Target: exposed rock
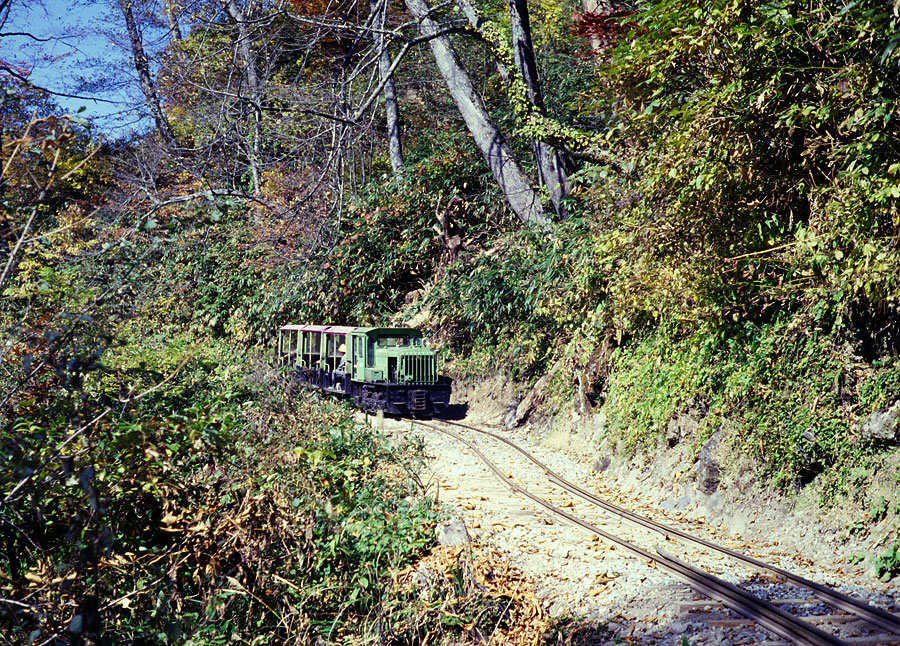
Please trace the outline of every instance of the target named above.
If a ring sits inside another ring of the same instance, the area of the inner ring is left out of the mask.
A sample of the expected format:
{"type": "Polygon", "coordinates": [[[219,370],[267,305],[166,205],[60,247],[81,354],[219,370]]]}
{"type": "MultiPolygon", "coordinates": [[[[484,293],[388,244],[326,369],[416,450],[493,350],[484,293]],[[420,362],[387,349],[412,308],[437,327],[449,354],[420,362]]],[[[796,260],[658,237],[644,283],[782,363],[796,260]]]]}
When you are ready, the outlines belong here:
{"type": "Polygon", "coordinates": [[[440,545],[449,546],[465,545],[471,543],[471,539],[467,531],[465,523],[460,519],[456,519],[440,524],[436,529],[437,540],[440,545]]]}
{"type": "Polygon", "coordinates": [[[667,448],[673,448],[681,441],[682,437],[681,430],[678,423],[679,418],[678,414],[669,419],[667,426],[665,439],[667,448]]]}
{"type": "Polygon", "coordinates": [[[707,499],[705,507],[709,513],[720,513],[722,509],[726,506],[726,498],[722,490],[719,489],[707,499]]]}
{"type": "Polygon", "coordinates": [[[451,405],[460,405],[465,406],[467,421],[474,424],[486,423],[491,424],[503,423],[508,410],[507,406],[510,402],[519,398],[517,386],[510,379],[507,375],[499,374],[489,378],[474,380],[462,378],[454,381],[451,396],[451,405]],[[473,406],[472,402],[479,402],[473,406]]]}
{"type": "Polygon", "coordinates": [[[521,399],[518,395],[507,407],[506,413],[504,417],[504,425],[509,429],[514,429],[517,425],[517,409],[521,399]]]}
{"type": "Polygon", "coordinates": [[[588,427],[591,433],[590,445],[595,447],[599,446],[606,436],[606,430],[607,418],[604,410],[601,409],[593,415],[592,414],[588,427]]]}
{"type": "Polygon", "coordinates": [[[576,371],[574,375],[577,386],[574,396],[576,414],[585,417],[589,416],[593,411],[593,405],[588,394],[589,388],[583,371],[576,371]]]}
{"type": "Polygon", "coordinates": [[[874,412],[870,417],[865,420],[861,426],[861,440],[866,443],[886,442],[894,443],[900,440],[900,399],[887,409],[874,412]]]}
{"type": "Polygon", "coordinates": [[[601,472],[606,471],[609,467],[611,463],[611,459],[608,457],[605,457],[594,460],[593,467],[594,472],[601,472]]]}
{"type": "Polygon", "coordinates": [[[558,360],[554,365],[545,375],[540,378],[531,391],[517,406],[516,415],[516,425],[520,425],[538,408],[545,398],[547,389],[552,378],[562,367],[562,361],[558,360]]]}
{"type": "Polygon", "coordinates": [[[564,614],[568,609],[568,605],[565,600],[559,599],[551,602],[548,606],[547,611],[548,615],[553,616],[560,616],[564,614]]]}
{"type": "Polygon", "coordinates": [[[701,411],[692,408],[682,413],[676,413],[668,422],[666,433],[666,443],[669,448],[673,448],[683,440],[695,436],[699,430],[700,422],[705,414],[701,411]]]}
{"type": "Polygon", "coordinates": [[[609,358],[613,350],[612,337],[606,337],[600,345],[588,357],[583,366],[575,369],[575,380],[578,385],[575,395],[575,409],[579,415],[590,415],[596,406],[602,398],[602,392],[606,385],[606,379],[609,374],[609,358]]]}
{"type": "Polygon", "coordinates": [[[702,492],[708,495],[712,494],[718,489],[720,478],[720,467],[714,458],[714,454],[721,438],[721,431],[716,431],[703,446],[698,457],[697,468],[698,489],[702,492]]]}
{"type": "Polygon", "coordinates": [[[418,568],[413,574],[411,578],[413,584],[422,589],[423,593],[432,589],[441,581],[441,573],[434,569],[424,564],[420,564],[418,568]]]}
{"type": "Polygon", "coordinates": [[[689,630],[692,626],[691,622],[683,621],[674,621],[670,626],[670,630],[674,633],[679,634],[684,633],[689,630]]]}

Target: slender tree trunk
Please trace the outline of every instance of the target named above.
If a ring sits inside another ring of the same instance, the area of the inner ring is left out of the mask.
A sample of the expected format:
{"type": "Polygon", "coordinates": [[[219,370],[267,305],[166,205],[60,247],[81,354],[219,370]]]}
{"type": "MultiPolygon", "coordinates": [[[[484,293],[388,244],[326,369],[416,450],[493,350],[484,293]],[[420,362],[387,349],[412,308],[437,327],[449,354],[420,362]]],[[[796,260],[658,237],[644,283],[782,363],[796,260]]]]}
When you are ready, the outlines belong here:
{"type": "MultiPolygon", "coordinates": [[[[484,20],[478,14],[472,5],[468,0],[457,0],[457,5],[465,16],[472,27],[478,32],[483,34],[483,30],[484,20]]],[[[509,74],[505,64],[495,56],[495,64],[503,82],[507,83],[509,74]]],[[[496,50],[499,49],[499,43],[491,41],[488,45],[496,50]]]]}
{"type": "MultiPolygon", "coordinates": [[[[514,59],[524,81],[529,101],[540,114],[544,114],[544,104],[530,29],[530,22],[526,0],[508,0],[514,59]]],[[[563,200],[568,193],[568,180],[566,175],[564,159],[560,153],[544,142],[533,139],[532,146],[542,181],[547,188],[555,211],[559,217],[566,217],[563,200]]]]}
{"type": "Polygon", "coordinates": [[[248,98],[253,112],[253,129],[251,137],[249,158],[254,194],[258,194],[260,190],[260,165],[261,113],[259,108],[260,96],[260,84],[257,72],[257,62],[256,57],[250,46],[250,36],[245,15],[236,0],[227,0],[225,6],[229,16],[235,21],[238,36],[236,44],[238,53],[243,69],[243,76],[246,88],[240,88],[239,95],[248,98]]]}
{"type": "Polygon", "coordinates": [[[153,118],[158,132],[167,146],[173,149],[178,148],[178,142],[165,115],[162,110],[157,92],[149,71],[149,63],[142,44],[141,35],[135,20],[132,9],[132,0],[120,0],[120,5],[126,24],[132,50],[134,65],[145,100],[153,118]]]}
{"type": "MultiPolygon", "coordinates": [[[[446,35],[430,38],[429,43],[438,68],[460,113],[513,211],[521,221],[527,224],[549,224],[549,220],[543,212],[538,195],[529,183],[501,134],[492,121],[480,97],[476,92],[468,75],[461,65],[446,35]]],[[[439,30],[439,26],[429,15],[429,7],[424,0],[405,0],[407,7],[415,18],[420,21],[419,32],[425,36],[434,36],[439,30]]]]}
{"type": "Polygon", "coordinates": [[[239,52],[248,90],[247,94],[254,98],[258,96],[259,82],[256,66],[256,58],[250,46],[250,36],[245,15],[236,0],[227,0],[226,7],[230,17],[235,21],[238,35],[237,46],[239,52]]]}
{"type": "Polygon", "coordinates": [[[172,0],[164,0],[164,8],[171,38],[174,41],[179,41],[183,40],[183,37],[178,20],[175,7],[172,0]]]}
{"type": "Polygon", "coordinates": [[[375,43],[379,53],[378,63],[380,77],[384,84],[384,91],[388,149],[391,166],[395,176],[399,176],[404,166],[399,125],[399,110],[394,79],[391,70],[391,57],[385,42],[384,33],[388,7],[388,0],[370,0],[370,12],[380,12],[378,19],[372,22],[376,29],[375,43]]]}

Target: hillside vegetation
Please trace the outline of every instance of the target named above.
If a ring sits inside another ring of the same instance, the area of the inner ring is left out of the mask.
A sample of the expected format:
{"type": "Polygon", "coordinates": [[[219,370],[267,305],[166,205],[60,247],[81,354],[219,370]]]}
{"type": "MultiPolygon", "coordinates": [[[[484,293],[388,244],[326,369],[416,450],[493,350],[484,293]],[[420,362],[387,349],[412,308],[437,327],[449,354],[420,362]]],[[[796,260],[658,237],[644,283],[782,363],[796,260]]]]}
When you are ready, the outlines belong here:
{"type": "Polygon", "coordinates": [[[285,322],[418,325],[443,349],[458,379],[503,372],[526,389],[550,372],[544,415],[572,407],[606,416],[605,438],[625,455],[650,454],[664,442],[668,420],[690,409],[699,419],[696,450],[713,434],[757,463],[761,480],[788,496],[810,486],[823,506],[847,505],[856,533],[888,528],[871,559],[879,577],[899,574],[900,402],[900,112],[900,5],[871,0],[844,2],[661,0],[607,7],[556,1],[445,5],[416,20],[418,3],[230,2],[191,9],[137,2],[128,26],[147,111],[148,131],[113,141],[80,115],[66,115],[47,94],[13,76],[0,76],[3,369],[1,376],[0,631],[15,643],[173,643],[390,641],[421,644],[438,634],[458,638],[492,600],[454,606],[463,619],[454,624],[435,602],[419,609],[391,577],[429,550],[438,513],[417,480],[417,447],[388,445],[354,422],[350,409],[289,390],[289,377],[268,365],[273,334],[285,322]],[[478,101],[540,203],[523,217],[469,119],[478,101]],[[438,42],[453,48],[477,100],[467,109],[451,91],[438,42]],[[178,27],[138,56],[142,29],[159,29],[166,7],[178,27]],[[534,53],[534,77],[521,53],[523,14],[534,53]],[[440,35],[419,28],[433,18],[440,35]]]}

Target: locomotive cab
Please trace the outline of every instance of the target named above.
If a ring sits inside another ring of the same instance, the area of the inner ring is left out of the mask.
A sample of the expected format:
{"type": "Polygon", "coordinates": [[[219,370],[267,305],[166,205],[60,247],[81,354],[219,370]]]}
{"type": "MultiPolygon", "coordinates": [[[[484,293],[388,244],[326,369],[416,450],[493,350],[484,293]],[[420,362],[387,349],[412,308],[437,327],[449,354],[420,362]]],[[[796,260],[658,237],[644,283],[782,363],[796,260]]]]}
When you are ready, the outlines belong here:
{"type": "Polygon", "coordinates": [[[426,347],[421,331],[405,328],[359,328],[350,334],[352,346],[353,365],[352,370],[353,386],[359,396],[355,398],[361,407],[368,409],[380,409],[392,414],[432,415],[443,412],[449,404],[450,380],[439,375],[439,354],[426,347]]]}
{"type": "Polygon", "coordinates": [[[438,382],[438,354],[426,347],[421,332],[406,328],[360,328],[351,334],[353,363],[352,374],[354,380],[375,383],[406,384],[432,384],[438,382]]]}

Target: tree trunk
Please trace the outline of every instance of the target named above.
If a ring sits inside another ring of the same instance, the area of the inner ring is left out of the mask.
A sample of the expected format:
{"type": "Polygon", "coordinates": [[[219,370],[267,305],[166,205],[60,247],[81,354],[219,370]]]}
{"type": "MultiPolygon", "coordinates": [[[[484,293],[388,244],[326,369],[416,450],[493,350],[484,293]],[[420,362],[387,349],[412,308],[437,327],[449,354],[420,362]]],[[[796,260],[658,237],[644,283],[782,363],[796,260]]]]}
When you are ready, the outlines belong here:
{"type": "Polygon", "coordinates": [[[172,0],[164,0],[164,9],[171,38],[174,41],[179,41],[183,40],[183,37],[178,20],[175,7],[172,0]]]}
{"type": "Polygon", "coordinates": [[[134,64],[138,77],[141,89],[148,107],[154,120],[157,130],[167,146],[172,149],[178,148],[178,142],[161,108],[159,98],[149,70],[149,63],[143,48],[141,36],[132,11],[132,0],[120,0],[120,5],[126,24],[132,50],[134,64]]]}
{"type": "MultiPolygon", "coordinates": [[[[481,34],[484,34],[483,29],[484,21],[478,14],[472,5],[468,0],[457,0],[457,5],[465,16],[472,27],[481,34]]],[[[499,58],[495,57],[495,63],[499,74],[504,84],[508,82],[509,76],[506,66],[499,58]]],[[[492,40],[488,42],[489,47],[495,50],[499,50],[499,43],[492,40]]]]}
{"type": "Polygon", "coordinates": [[[404,165],[399,126],[399,111],[394,80],[391,70],[392,64],[390,54],[386,45],[384,35],[388,6],[388,0],[370,0],[370,12],[380,12],[378,19],[372,22],[376,29],[375,44],[379,53],[378,58],[379,74],[384,86],[385,109],[389,158],[395,177],[401,173],[404,165]]]}
{"type": "MultiPolygon", "coordinates": [[[[526,0],[508,0],[514,60],[523,78],[529,101],[540,114],[544,114],[543,96],[539,79],[530,28],[530,22],[526,0]]],[[[532,140],[532,146],[542,181],[547,188],[555,211],[559,217],[566,217],[563,200],[568,193],[568,182],[565,169],[565,164],[561,154],[546,143],[538,140],[532,140]]]]}
{"type": "Polygon", "coordinates": [[[238,36],[236,46],[243,69],[246,88],[240,88],[239,93],[242,97],[247,97],[250,101],[253,114],[253,129],[251,136],[249,159],[254,194],[259,194],[260,188],[259,152],[261,133],[261,115],[259,107],[260,95],[260,85],[257,70],[257,59],[250,46],[250,34],[248,29],[245,15],[236,0],[226,0],[226,9],[229,15],[235,21],[238,36]]]}
{"type": "MultiPolygon", "coordinates": [[[[429,43],[438,68],[460,113],[513,211],[521,221],[527,224],[549,224],[549,220],[543,212],[538,195],[531,186],[502,136],[490,118],[481,99],[475,90],[468,75],[461,65],[446,35],[430,38],[429,43]]],[[[405,0],[407,7],[420,23],[419,30],[423,36],[434,36],[439,30],[439,26],[429,15],[429,8],[424,0],[405,0]]]]}
{"type": "Polygon", "coordinates": [[[256,58],[250,47],[250,36],[245,15],[236,0],[227,0],[226,9],[229,15],[236,24],[238,38],[236,43],[242,64],[247,87],[247,94],[254,99],[258,97],[259,83],[256,67],[256,58]]]}

